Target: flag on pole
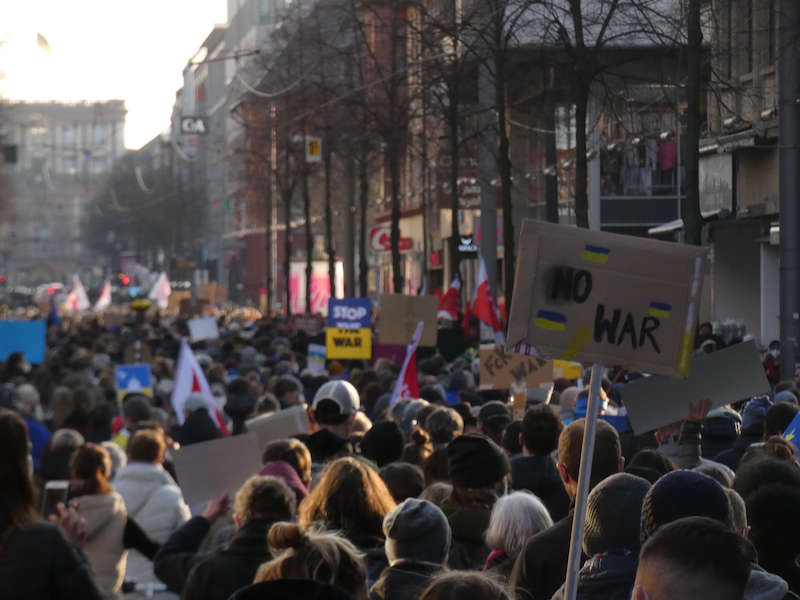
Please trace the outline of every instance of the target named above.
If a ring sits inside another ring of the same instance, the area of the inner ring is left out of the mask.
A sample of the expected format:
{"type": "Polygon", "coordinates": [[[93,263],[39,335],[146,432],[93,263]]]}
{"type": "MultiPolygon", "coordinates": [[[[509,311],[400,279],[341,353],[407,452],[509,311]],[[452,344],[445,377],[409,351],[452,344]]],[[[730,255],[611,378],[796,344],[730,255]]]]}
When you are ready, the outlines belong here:
{"type": "Polygon", "coordinates": [[[93,311],[98,312],[104,310],[111,305],[111,291],[110,282],[106,281],[102,289],[101,293],[94,306],[93,311]]]}
{"type": "Polygon", "coordinates": [[[437,318],[453,321],[458,321],[459,305],[459,295],[461,287],[461,280],[456,276],[445,294],[440,297],[437,318]]]}
{"type": "Polygon", "coordinates": [[[390,406],[394,406],[401,398],[419,398],[419,391],[416,360],[416,350],[421,338],[425,322],[419,321],[411,342],[407,347],[406,356],[392,395],[390,406]]]}
{"type": "Polygon", "coordinates": [[[191,349],[186,338],[182,338],[171,400],[178,421],[181,425],[185,422],[184,405],[188,396],[192,393],[199,393],[203,395],[206,401],[207,409],[214,422],[225,435],[231,435],[228,430],[214,400],[208,382],[191,349]]]}
{"type": "Polygon", "coordinates": [[[75,313],[81,312],[89,309],[91,305],[88,299],[88,297],[78,275],[73,275],[73,286],[66,300],[67,306],[75,313]]]}
{"type": "Polygon", "coordinates": [[[149,294],[149,299],[155,301],[158,307],[163,310],[167,308],[168,304],[168,300],[171,293],[171,288],[170,283],[165,273],[166,272],[161,272],[155,284],[149,294]]]}
{"type": "Polygon", "coordinates": [[[482,322],[491,328],[494,333],[496,344],[505,345],[505,336],[503,332],[498,310],[492,297],[489,285],[486,266],[482,255],[479,259],[479,265],[476,290],[472,308],[473,314],[482,322]]]}

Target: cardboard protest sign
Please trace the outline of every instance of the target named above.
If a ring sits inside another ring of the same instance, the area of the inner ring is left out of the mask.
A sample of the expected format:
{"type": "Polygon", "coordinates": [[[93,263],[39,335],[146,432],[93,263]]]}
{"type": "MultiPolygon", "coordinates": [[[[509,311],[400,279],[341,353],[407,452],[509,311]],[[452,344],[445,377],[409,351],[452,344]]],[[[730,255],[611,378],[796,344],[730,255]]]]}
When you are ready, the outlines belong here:
{"type": "Polygon", "coordinates": [[[514,382],[524,381],[527,387],[534,387],[544,382],[552,381],[554,373],[553,362],[531,356],[516,354],[507,351],[502,345],[483,345],[479,351],[480,373],[480,389],[511,389],[514,382]]]}
{"type": "Polygon", "coordinates": [[[187,322],[190,333],[190,338],[192,342],[211,339],[219,339],[219,332],[217,322],[214,317],[202,317],[200,318],[191,319],[187,322]]]}
{"type": "Polygon", "coordinates": [[[228,291],[227,287],[216,282],[209,282],[211,283],[200,285],[198,288],[198,297],[207,299],[210,304],[221,304],[227,302],[228,298],[228,291]]]}
{"type": "Polygon", "coordinates": [[[372,355],[372,332],[370,328],[353,330],[347,329],[340,329],[326,328],[326,351],[328,359],[370,359],[372,355]]]}
{"type": "Polygon", "coordinates": [[[553,360],[553,380],[561,378],[572,380],[580,379],[583,375],[582,364],[560,360],[553,360]]]}
{"type": "Polygon", "coordinates": [[[424,329],[420,346],[425,347],[435,347],[437,342],[437,324],[438,298],[434,296],[411,296],[391,294],[381,294],[379,302],[379,337],[381,344],[395,344],[405,346],[410,342],[419,322],[424,322],[424,329]]]}
{"type": "Polygon", "coordinates": [[[311,434],[310,422],[304,406],[295,406],[272,414],[261,416],[248,420],[245,424],[248,432],[257,437],[260,454],[270,442],[277,439],[289,438],[301,434],[311,434]]]}
{"type": "Polygon", "coordinates": [[[321,332],[324,326],[324,320],[320,315],[298,314],[297,315],[293,315],[290,321],[290,328],[294,331],[304,331],[307,335],[312,336],[316,335],[321,332]]]}
{"type": "Polygon", "coordinates": [[[249,433],[244,435],[231,436],[186,446],[173,453],[173,460],[178,477],[179,484],[185,500],[195,514],[201,511],[207,502],[226,490],[232,499],[240,487],[248,478],[258,473],[262,466],[258,439],[255,434],[249,433]]]}
{"type": "Polygon", "coordinates": [[[509,321],[507,347],[518,352],[585,363],[598,362],[646,372],[685,377],[689,374],[693,349],[694,331],[706,261],[706,251],[702,248],[547,223],[525,219],[522,225],[514,291],[509,321]]]}
{"type": "Polygon", "coordinates": [[[319,344],[308,344],[307,367],[310,372],[314,374],[320,374],[325,370],[326,354],[326,347],[319,344]]]}
{"type": "Polygon", "coordinates": [[[118,395],[120,402],[129,393],[140,393],[152,398],[153,394],[151,371],[149,365],[145,364],[129,364],[115,366],[115,377],[118,395]]]}
{"type": "Polygon", "coordinates": [[[687,379],[678,379],[660,376],[654,376],[636,380],[621,387],[622,400],[627,410],[627,415],[635,433],[639,435],[660,427],[685,419],[688,411],[689,403],[704,398],[710,398],[714,408],[767,392],[770,388],[764,372],[759,353],[753,341],[734,345],[710,354],[699,355],[693,359],[691,373],[687,379]]]}
{"type": "Polygon", "coordinates": [[[18,352],[23,353],[28,361],[33,364],[38,364],[44,362],[45,352],[46,321],[10,321],[2,320],[0,324],[0,361],[5,362],[11,354],[18,352]]]}

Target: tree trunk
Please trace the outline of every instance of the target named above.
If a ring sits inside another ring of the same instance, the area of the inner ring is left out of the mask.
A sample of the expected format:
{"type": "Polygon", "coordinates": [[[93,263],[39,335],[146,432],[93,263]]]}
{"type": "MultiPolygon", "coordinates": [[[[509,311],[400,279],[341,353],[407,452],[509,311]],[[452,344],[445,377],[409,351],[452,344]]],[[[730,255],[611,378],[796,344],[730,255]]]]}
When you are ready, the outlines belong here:
{"type": "Polygon", "coordinates": [[[545,192],[546,200],[546,221],[553,223],[559,223],[558,205],[557,154],[555,128],[555,107],[547,103],[545,111],[545,129],[553,133],[546,133],[545,144],[546,167],[556,169],[552,174],[546,176],[545,192]]]}
{"type": "MultiPolygon", "coordinates": [[[[332,225],[331,188],[331,168],[332,156],[329,149],[330,137],[327,135],[324,141],[325,146],[324,155],[325,199],[325,237],[326,251],[328,255],[328,269],[330,292],[330,297],[335,299],[336,295],[335,260],[335,252],[333,244],[332,225]]],[[[346,215],[345,219],[349,220],[351,215],[346,215]]]]}
{"type": "Polygon", "coordinates": [[[459,213],[459,191],[458,187],[460,150],[459,143],[459,115],[457,93],[457,77],[451,80],[449,87],[449,102],[447,110],[448,128],[448,138],[451,162],[449,173],[451,209],[450,256],[450,264],[451,278],[455,278],[459,272],[460,260],[460,254],[458,249],[460,232],[458,219],[459,213]]]}
{"type": "Polygon", "coordinates": [[[368,159],[369,154],[366,140],[361,143],[361,154],[359,162],[359,200],[360,208],[359,215],[360,219],[359,258],[359,291],[361,297],[367,297],[368,293],[368,273],[367,250],[367,221],[369,190],[368,159]]]}
{"type": "Polygon", "coordinates": [[[291,316],[292,312],[291,303],[290,274],[291,250],[291,190],[284,194],[284,212],[285,226],[284,249],[284,274],[285,284],[286,312],[287,318],[291,316]]]}
{"type": "Polygon", "coordinates": [[[576,101],[575,135],[575,206],[576,222],[578,227],[589,228],[589,218],[587,168],[587,136],[586,131],[589,93],[587,84],[579,82],[576,84],[575,103],[576,101]]]}
{"type": "Polygon", "coordinates": [[[273,109],[271,103],[267,112],[268,132],[266,137],[269,143],[269,160],[264,162],[269,165],[268,170],[268,179],[265,188],[265,202],[264,206],[265,216],[265,250],[266,272],[265,282],[266,286],[266,302],[267,314],[269,314],[273,299],[272,262],[272,229],[273,183],[275,165],[273,163],[273,109]]]}
{"type": "Polygon", "coordinates": [[[345,159],[346,199],[344,210],[345,236],[344,269],[345,297],[352,297],[356,296],[355,285],[355,250],[357,241],[355,224],[356,214],[356,179],[354,151],[351,144],[347,144],[347,155],[345,159]]]}
{"type": "MultiPolygon", "coordinates": [[[[687,109],[686,164],[686,197],[684,205],[683,217],[686,243],[699,246],[702,241],[702,218],[700,210],[699,175],[700,112],[701,102],[701,84],[702,34],[700,20],[700,0],[689,0],[688,9],[687,88],[687,109]]],[[[679,198],[682,190],[678,190],[679,198]]]]}
{"type": "MultiPolygon", "coordinates": [[[[305,224],[305,252],[306,256],[305,277],[306,284],[305,289],[305,314],[312,314],[311,299],[311,288],[313,267],[312,265],[313,242],[310,203],[310,196],[308,184],[308,167],[304,162],[302,168],[302,186],[303,204],[305,224]]],[[[304,156],[301,160],[305,161],[304,156]]]]}
{"type": "MultiPolygon", "coordinates": [[[[495,52],[495,98],[497,117],[498,147],[498,167],[501,184],[501,194],[503,214],[503,240],[504,256],[503,260],[504,272],[504,297],[509,303],[513,292],[515,264],[512,194],[510,143],[507,130],[506,107],[506,95],[504,73],[505,68],[503,50],[495,52]]],[[[499,295],[499,286],[495,293],[499,295]]]]}
{"type": "Polygon", "coordinates": [[[391,184],[391,252],[392,270],[393,292],[396,294],[402,294],[404,279],[401,270],[401,257],[399,249],[400,229],[399,231],[400,211],[400,171],[399,144],[393,139],[388,145],[388,155],[391,184]]]}

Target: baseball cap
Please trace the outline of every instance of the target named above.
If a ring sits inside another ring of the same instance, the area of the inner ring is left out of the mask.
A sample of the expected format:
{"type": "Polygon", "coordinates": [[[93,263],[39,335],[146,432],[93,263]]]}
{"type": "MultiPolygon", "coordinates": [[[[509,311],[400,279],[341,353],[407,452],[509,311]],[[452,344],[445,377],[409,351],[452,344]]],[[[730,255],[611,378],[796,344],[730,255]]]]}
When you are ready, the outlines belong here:
{"type": "Polygon", "coordinates": [[[316,411],[320,402],[324,400],[329,400],[334,402],[339,408],[340,415],[349,415],[353,414],[359,409],[360,405],[359,394],[353,385],[346,381],[337,380],[327,382],[320,387],[314,396],[312,403],[312,409],[316,411]]]}

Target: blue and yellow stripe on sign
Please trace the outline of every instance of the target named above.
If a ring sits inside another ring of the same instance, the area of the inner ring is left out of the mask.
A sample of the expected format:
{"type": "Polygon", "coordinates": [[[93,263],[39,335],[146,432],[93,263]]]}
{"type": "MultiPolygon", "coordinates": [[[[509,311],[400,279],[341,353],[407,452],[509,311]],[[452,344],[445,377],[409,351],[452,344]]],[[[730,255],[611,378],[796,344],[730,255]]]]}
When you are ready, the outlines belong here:
{"type": "Polygon", "coordinates": [[[549,331],[561,332],[566,330],[566,326],[567,318],[562,314],[555,312],[543,310],[539,310],[534,321],[536,327],[549,331]]]}
{"type": "Polygon", "coordinates": [[[663,319],[667,319],[670,317],[671,309],[671,305],[666,303],[658,302],[651,302],[649,306],[649,312],[650,316],[651,316],[663,319]]]}
{"type": "Polygon", "coordinates": [[[610,249],[602,247],[587,244],[582,252],[582,259],[599,264],[605,264],[608,260],[610,252],[610,249]]]}

